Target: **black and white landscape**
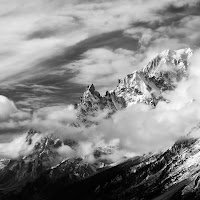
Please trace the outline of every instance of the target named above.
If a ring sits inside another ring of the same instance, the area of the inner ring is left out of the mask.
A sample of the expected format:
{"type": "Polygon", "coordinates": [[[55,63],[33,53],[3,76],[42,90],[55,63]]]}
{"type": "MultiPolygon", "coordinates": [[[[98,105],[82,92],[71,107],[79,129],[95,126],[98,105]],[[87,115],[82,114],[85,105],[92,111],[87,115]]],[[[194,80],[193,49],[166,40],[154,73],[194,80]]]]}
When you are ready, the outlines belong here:
{"type": "Polygon", "coordinates": [[[187,200],[200,199],[200,50],[200,0],[33,0],[0,0],[0,162],[0,200],[54,200],[58,199],[83,200],[187,200]]]}

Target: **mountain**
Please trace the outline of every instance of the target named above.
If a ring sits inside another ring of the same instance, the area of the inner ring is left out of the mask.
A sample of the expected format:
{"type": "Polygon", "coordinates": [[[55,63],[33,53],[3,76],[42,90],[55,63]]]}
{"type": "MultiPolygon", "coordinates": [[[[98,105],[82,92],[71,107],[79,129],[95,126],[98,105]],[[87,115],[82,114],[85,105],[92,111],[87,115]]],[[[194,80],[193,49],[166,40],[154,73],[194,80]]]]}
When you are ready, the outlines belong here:
{"type": "MultiPolygon", "coordinates": [[[[176,142],[173,146],[166,150],[161,152],[151,153],[141,156],[134,157],[130,159],[125,158],[120,163],[114,163],[109,160],[101,159],[101,155],[108,155],[113,153],[117,147],[112,146],[104,147],[99,147],[94,150],[93,155],[96,159],[96,162],[90,164],[86,159],[75,156],[71,158],[61,158],[58,153],[57,149],[65,144],[76,152],[79,143],[75,140],[67,139],[63,141],[53,135],[48,135],[41,138],[41,140],[35,144],[33,150],[29,155],[21,157],[15,160],[11,159],[0,159],[0,195],[1,199],[58,199],[64,196],[71,199],[160,199],[198,199],[200,196],[198,188],[199,182],[199,169],[198,159],[200,148],[200,140],[188,138],[184,138],[176,142]]],[[[188,77],[188,69],[193,51],[189,48],[177,50],[178,51],[167,50],[159,54],[142,69],[127,75],[123,80],[119,80],[117,86],[113,90],[109,91],[103,96],[96,90],[93,84],[87,87],[81,98],[75,105],[77,113],[77,122],[70,125],[76,127],[83,126],[88,127],[99,124],[101,119],[106,119],[119,110],[124,109],[132,104],[141,103],[145,103],[153,108],[157,106],[158,101],[169,101],[163,97],[163,92],[167,90],[174,90],[181,79],[188,77]]],[[[26,145],[32,145],[33,136],[42,134],[35,130],[30,130],[27,134],[26,141],[26,145]]]]}
{"type": "Polygon", "coordinates": [[[166,101],[162,96],[162,92],[169,90],[173,90],[181,79],[188,76],[187,70],[189,65],[190,59],[193,53],[192,49],[186,48],[187,49],[176,50],[178,51],[170,50],[166,50],[161,53],[148,63],[146,67],[141,70],[137,70],[132,73],[127,75],[123,80],[118,79],[118,84],[116,88],[111,91],[107,91],[105,95],[101,96],[99,92],[95,90],[94,84],[88,86],[82,97],[81,97],[79,102],[74,105],[78,111],[78,117],[81,121],[86,122],[92,122],[91,115],[93,118],[100,112],[98,111],[107,110],[108,114],[106,117],[118,110],[124,108],[132,103],[145,103],[154,107],[158,102],[159,100],[166,101]],[[90,117],[90,121],[88,119],[90,117]]]}
{"type": "Polygon", "coordinates": [[[200,153],[200,139],[192,139],[186,138],[176,142],[173,146],[165,151],[157,153],[152,153],[139,157],[135,157],[110,168],[100,172],[86,179],[74,183],[70,185],[66,184],[63,179],[59,179],[53,182],[44,181],[40,179],[28,186],[24,188],[24,193],[29,193],[32,198],[33,188],[40,193],[40,199],[60,199],[66,195],[72,199],[84,199],[91,200],[95,199],[102,200],[106,199],[111,200],[131,199],[136,200],[146,199],[163,200],[178,200],[199,199],[200,195],[199,191],[200,177],[199,171],[200,171],[199,159],[200,153]],[[42,187],[42,192],[40,188],[41,183],[46,185],[42,187]]]}
{"type": "MultiPolygon", "coordinates": [[[[12,159],[3,159],[0,161],[2,166],[0,172],[0,187],[4,188],[2,192],[8,199],[7,194],[18,191],[28,183],[34,181],[38,178],[44,174],[51,180],[61,177],[64,173],[71,172],[69,175],[68,180],[69,183],[73,182],[76,180],[80,180],[93,174],[96,172],[96,167],[84,162],[82,158],[62,159],[56,150],[60,147],[65,143],[73,148],[76,144],[68,140],[62,141],[52,135],[43,137],[42,137],[40,141],[35,143],[32,153],[14,160],[12,159]]],[[[42,134],[32,129],[27,132],[26,141],[27,145],[32,145],[33,137],[37,134],[42,134]]]]}
{"type": "Polygon", "coordinates": [[[118,85],[114,91],[118,97],[123,97],[128,105],[128,103],[144,102],[145,103],[156,107],[158,100],[162,100],[162,92],[168,90],[173,90],[176,86],[177,82],[178,82],[184,77],[188,77],[187,71],[189,64],[190,58],[194,52],[189,48],[176,51],[171,50],[167,50],[161,53],[148,63],[146,67],[141,70],[137,70],[132,73],[127,75],[123,80],[118,80],[118,85]]]}
{"type": "Polygon", "coordinates": [[[81,97],[79,102],[75,104],[75,108],[77,109],[77,116],[79,120],[80,121],[84,123],[84,125],[90,125],[99,121],[95,119],[96,115],[97,117],[101,111],[106,111],[107,115],[104,117],[108,117],[118,110],[119,110],[126,107],[126,103],[124,98],[115,94],[115,92],[106,92],[105,96],[101,96],[99,92],[95,90],[94,84],[90,84],[92,85],[88,86],[82,97],[81,97]]]}

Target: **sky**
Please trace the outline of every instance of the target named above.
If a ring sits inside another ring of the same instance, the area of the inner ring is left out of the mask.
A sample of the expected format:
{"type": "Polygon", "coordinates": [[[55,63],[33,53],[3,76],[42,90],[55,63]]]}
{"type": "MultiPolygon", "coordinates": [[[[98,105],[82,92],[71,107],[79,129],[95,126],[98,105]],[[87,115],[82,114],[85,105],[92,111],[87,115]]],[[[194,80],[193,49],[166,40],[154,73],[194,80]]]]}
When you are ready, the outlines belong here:
{"type": "MultiPolygon", "coordinates": [[[[85,90],[86,86],[93,83],[101,94],[116,87],[118,79],[124,77],[135,70],[142,68],[155,56],[162,51],[168,49],[177,49],[189,47],[193,49],[198,49],[200,45],[200,0],[194,0],[81,0],[37,0],[33,1],[21,0],[0,0],[0,24],[2,28],[0,34],[0,95],[5,95],[8,99],[0,98],[0,110],[4,113],[3,106],[9,104],[9,113],[17,109],[21,111],[17,114],[13,114],[11,121],[6,122],[6,114],[0,117],[1,141],[7,141],[13,133],[23,131],[22,126],[30,123],[30,117],[28,112],[34,111],[36,116],[33,124],[38,125],[41,116],[45,115],[44,124],[50,126],[56,115],[68,120],[74,117],[73,109],[68,105],[75,103],[85,90]],[[64,116],[62,110],[69,112],[69,116],[64,116]],[[17,123],[19,118],[24,123],[17,123]]],[[[108,130],[112,129],[114,125],[110,125],[108,130]]],[[[101,127],[107,126],[105,122],[101,127]]]]}
{"type": "Polygon", "coordinates": [[[157,0],[111,0],[107,1],[101,0],[61,0],[57,1],[53,0],[37,0],[33,1],[19,0],[5,1],[7,0],[0,0],[0,24],[2,28],[0,36],[0,82],[1,94],[6,96],[14,101],[18,107],[37,109],[49,105],[57,105],[69,103],[74,103],[81,95],[87,85],[93,83],[100,92],[104,94],[106,90],[111,90],[116,86],[118,78],[122,78],[127,74],[146,65],[156,54],[166,49],[177,49],[185,47],[197,48],[199,45],[199,34],[200,24],[199,15],[200,3],[196,0],[165,0],[161,1],[157,0]]]}

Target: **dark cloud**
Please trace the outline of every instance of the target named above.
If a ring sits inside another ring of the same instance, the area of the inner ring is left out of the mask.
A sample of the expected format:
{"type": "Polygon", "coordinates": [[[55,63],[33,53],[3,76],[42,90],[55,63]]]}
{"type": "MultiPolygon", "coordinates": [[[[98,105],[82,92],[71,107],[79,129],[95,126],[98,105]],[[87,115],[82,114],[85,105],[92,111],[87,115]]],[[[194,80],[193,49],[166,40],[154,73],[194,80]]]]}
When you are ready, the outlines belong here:
{"type": "Polygon", "coordinates": [[[164,13],[169,14],[169,15],[172,14],[177,14],[175,15],[180,14],[182,14],[188,12],[188,8],[189,10],[190,8],[189,4],[187,4],[180,6],[175,5],[171,4],[165,9],[164,13]]]}
{"type": "Polygon", "coordinates": [[[49,29],[43,29],[41,30],[37,30],[27,36],[28,41],[29,40],[34,39],[42,39],[54,36],[56,35],[57,31],[52,29],[53,30],[49,29]]]}
{"type": "Polygon", "coordinates": [[[138,41],[134,39],[124,36],[122,30],[117,30],[119,31],[115,31],[94,36],[82,41],[71,47],[67,47],[67,48],[63,50],[63,52],[58,55],[52,56],[49,58],[37,64],[40,66],[48,67],[49,68],[53,67],[57,68],[58,67],[69,63],[73,61],[78,60],[80,59],[82,54],[87,51],[87,50],[96,48],[107,47],[113,49],[122,48],[130,50],[137,50],[138,41]]]}
{"type": "Polygon", "coordinates": [[[175,25],[179,23],[184,17],[191,16],[198,16],[200,15],[199,10],[200,12],[200,2],[196,1],[196,2],[190,5],[189,3],[186,3],[180,6],[175,4],[169,4],[168,6],[161,10],[157,11],[161,18],[163,18],[163,22],[159,25],[162,26],[166,26],[175,25]]]}

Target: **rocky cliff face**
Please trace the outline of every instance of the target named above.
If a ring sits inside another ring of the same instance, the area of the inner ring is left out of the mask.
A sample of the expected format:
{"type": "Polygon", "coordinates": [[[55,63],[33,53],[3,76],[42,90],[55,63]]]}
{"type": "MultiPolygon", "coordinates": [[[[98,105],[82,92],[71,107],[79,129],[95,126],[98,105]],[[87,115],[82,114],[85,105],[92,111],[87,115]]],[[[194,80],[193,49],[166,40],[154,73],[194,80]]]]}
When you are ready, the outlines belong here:
{"type": "Polygon", "coordinates": [[[115,92],[106,92],[105,96],[101,96],[99,92],[95,90],[95,88],[93,84],[89,86],[88,86],[86,90],[80,100],[75,106],[78,112],[77,116],[78,120],[84,123],[84,125],[90,125],[93,123],[98,123],[98,119],[95,118],[103,111],[106,113],[105,118],[108,117],[118,110],[119,110],[126,107],[126,103],[124,98],[115,94],[115,92]]]}
{"type": "MultiPolygon", "coordinates": [[[[76,150],[77,142],[70,140],[62,141],[52,135],[42,137],[40,141],[36,143],[31,154],[20,158],[16,160],[0,159],[0,195],[1,199],[28,199],[48,199],[55,199],[64,194],[73,195],[73,199],[146,199],[186,199],[191,196],[194,199],[199,197],[198,187],[199,183],[199,161],[200,142],[196,139],[186,139],[179,141],[166,151],[142,156],[127,160],[115,166],[107,161],[101,161],[92,164],[88,163],[82,158],[66,158],[61,160],[58,154],[57,149],[64,144],[76,150]]],[[[176,51],[168,50],[163,52],[156,57],[144,68],[127,75],[123,80],[119,80],[117,87],[108,92],[103,96],[96,90],[93,84],[87,87],[79,102],[74,105],[77,110],[77,124],[72,124],[72,126],[77,126],[84,125],[85,127],[99,123],[99,114],[103,112],[103,119],[108,118],[115,112],[128,106],[133,103],[145,103],[153,107],[157,105],[158,101],[168,101],[162,97],[163,91],[169,90],[173,90],[181,79],[188,76],[187,72],[192,54],[192,50],[188,48],[176,51]]],[[[115,148],[97,148],[94,152],[94,157],[98,158],[102,154],[112,154],[115,148]]],[[[32,139],[35,134],[40,134],[36,131],[30,130],[27,135],[26,142],[30,146],[32,143],[32,139]]]]}

